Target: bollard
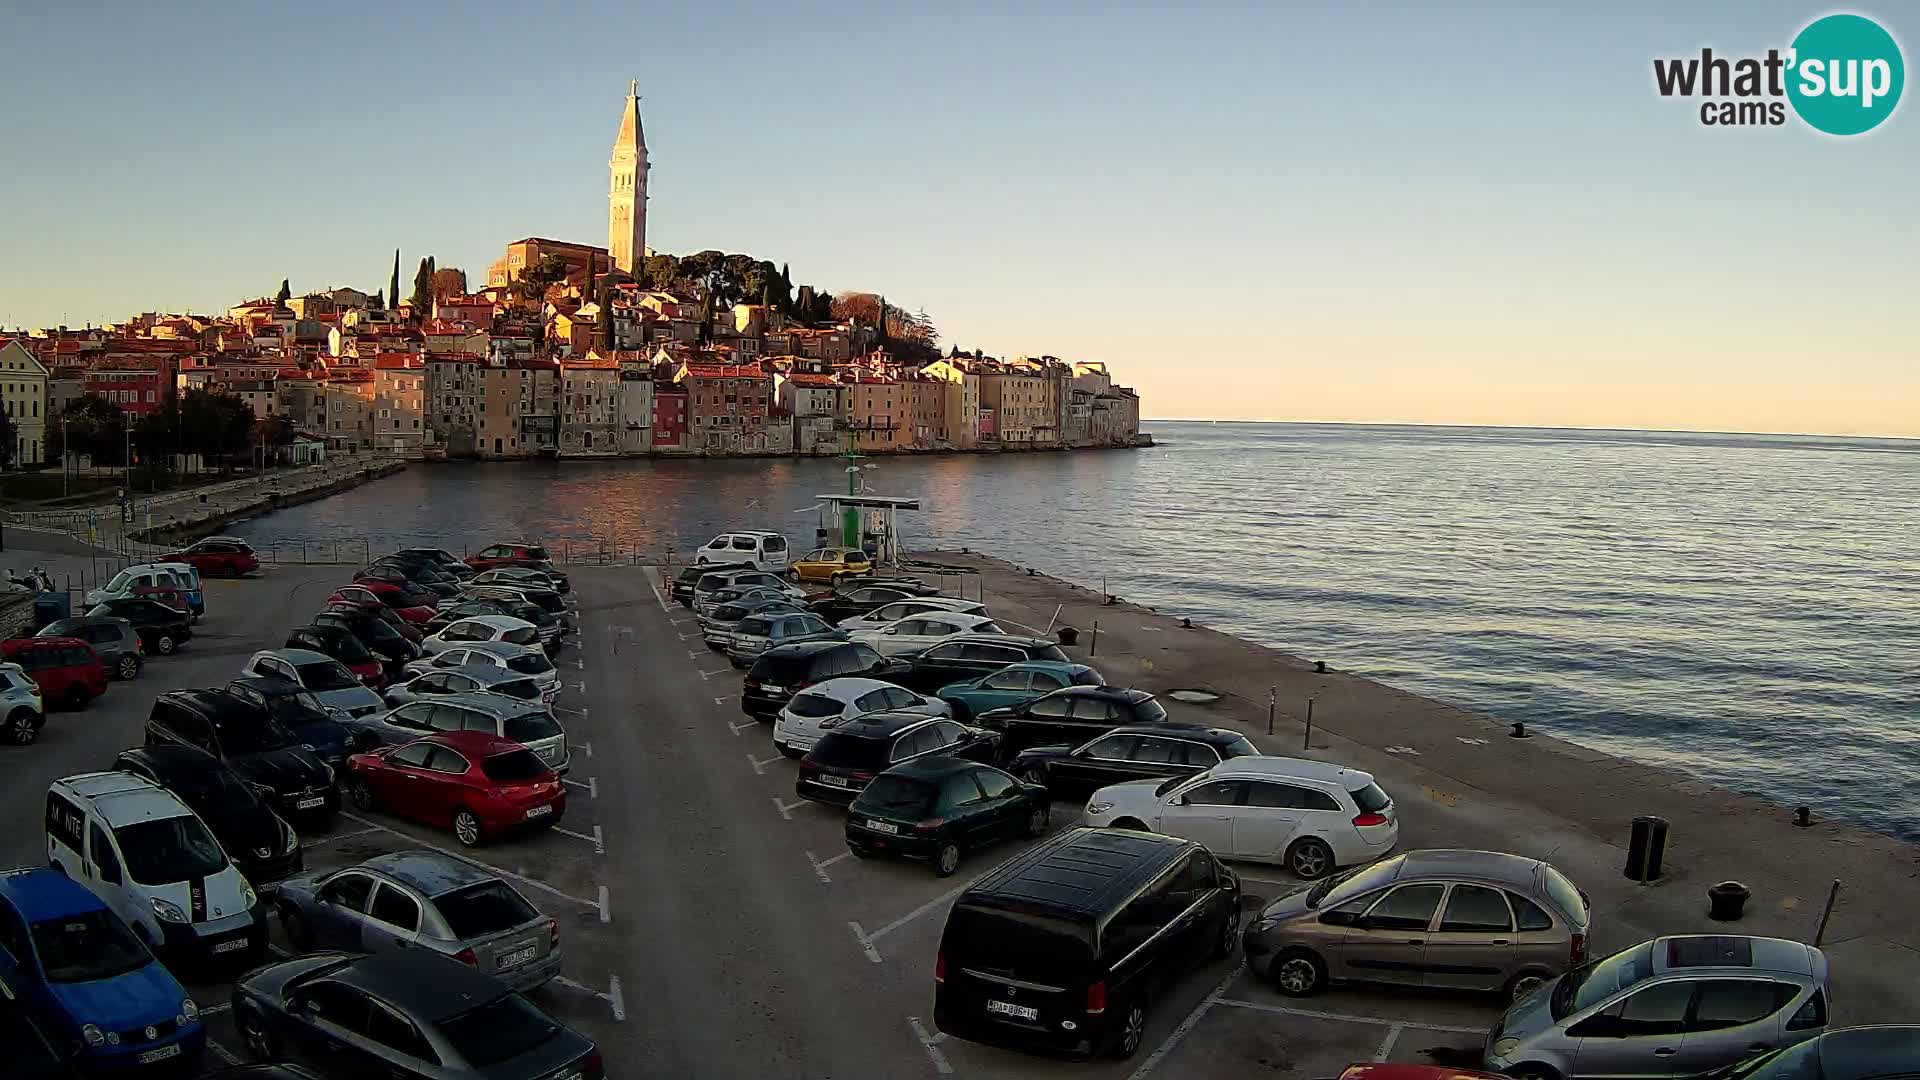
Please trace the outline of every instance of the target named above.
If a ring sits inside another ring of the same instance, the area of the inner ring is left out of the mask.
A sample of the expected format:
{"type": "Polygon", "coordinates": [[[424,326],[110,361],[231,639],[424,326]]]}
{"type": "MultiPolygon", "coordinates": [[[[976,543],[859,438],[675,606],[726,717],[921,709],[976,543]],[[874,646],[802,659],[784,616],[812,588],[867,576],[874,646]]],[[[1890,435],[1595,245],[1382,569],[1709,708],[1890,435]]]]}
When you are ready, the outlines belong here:
{"type": "Polygon", "coordinates": [[[1094,620],[1092,626],[1092,630],[1090,642],[1089,653],[1090,658],[1097,655],[1097,643],[1099,631],[1099,624],[1098,620],[1094,620]]]}
{"type": "Polygon", "coordinates": [[[1268,707],[1268,715],[1267,734],[1271,736],[1274,732],[1274,723],[1275,719],[1277,687],[1270,687],[1268,707]]]}
{"type": "Polygon", "coordinates": [[[1509,737],[1517,739],[1523,739],[1532,737],[1527,733],[1524,722],[1516,721],[1512,724],[1512,728],[1509,733],[1509,737]]]}
{"type": "Polygon", "coordinates": [[[1309,749],[1312,729],[1315,698],[1310,696],[1307,700],[1306,723],[1302,746],[1303,750],[1309,749]]]}
{"type": "Polygon", "coordinates": [[[1794,812],[1793,825],[1800,828],[1807,828],[1812,825],[1809,807],[1803,805],[1796,808],[1794,812]]]}
{"type": "Polygon", "coordinates": [[[1648,815],[1634,818],[1631,825],[1628,852],[1624,876],[1643,884],[1660,878],[1668,834],[1668,823],[1664,818],[1648,815]]]}
{"type": "Polygon", "coordinates": [[[1717,921],[1735,921],[1741,918],[1745,904],[1751,895],[1751,891],[1743,884],[1737,881],[1728,880],[1716,884],[1708,889],[1709,905],[1709,917],[1717,921]]]}
{"type": "Polygon", "coordinates": [[[1841,886],[1840,879],[1834,879],[1831,884],[1829,893],[1816,930],[1813,943],[1816,948],[1821,945],[1841,886]]]}

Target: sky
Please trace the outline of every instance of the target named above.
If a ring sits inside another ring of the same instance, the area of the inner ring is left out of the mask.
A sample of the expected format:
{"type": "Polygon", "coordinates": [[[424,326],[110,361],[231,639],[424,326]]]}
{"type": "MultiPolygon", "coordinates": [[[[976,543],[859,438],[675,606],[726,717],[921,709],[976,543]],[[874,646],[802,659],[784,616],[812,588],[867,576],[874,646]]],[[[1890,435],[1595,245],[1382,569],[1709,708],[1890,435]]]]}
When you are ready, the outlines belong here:
{"type": "MultiPolygon", "coordinates": [[[[383,287],[397,246],[407,280],[423,254],[479,280],[507,242],[532,234],[605,244],[607,157],[629,78],[639,80],[652,166],[649,244],[664,252],[717,248],[790,264],[795,281],[875,292],[932,316],[946,345],[1108,362],[1151,417],[1626,427],[1920,436],[1920,106],[1911,101],[1871,135],[1839,140],[1800,126],[1708,129],[1691,104],[1654,93],[1652,58],[1781,49],[1826,7],[1807,3],[979,4],[732,3],[532,6],[473,0],[456,8],[346,0],[311,8],[214,3],[81,5],[13,0],[0,87],[9,106],[0,145],[0,326],[86,325],[148,310],[213,312],[278,288],[383,287]]],[[[1920,61],[1920,8],[1884,2],[1873,15],[1920,61]]]]}

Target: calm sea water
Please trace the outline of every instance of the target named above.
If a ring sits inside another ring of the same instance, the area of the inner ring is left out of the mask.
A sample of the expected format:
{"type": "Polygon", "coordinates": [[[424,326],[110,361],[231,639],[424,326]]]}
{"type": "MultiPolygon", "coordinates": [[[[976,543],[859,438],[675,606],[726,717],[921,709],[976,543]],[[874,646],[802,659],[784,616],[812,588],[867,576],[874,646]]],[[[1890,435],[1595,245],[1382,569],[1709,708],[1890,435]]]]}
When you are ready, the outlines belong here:
{"type": "MultiPolygon", "coordinates": [[[[868,490],[922,498],[925,510],[901,521],[910,546],[971,546],[1231,631],[1252,639],[1606,750],[1917,840],[1920,833],[1920,594],[1920,441],[1575,430],[1154,422],[1155,450],[980,457],[876,459],[868,490]]],[[[685,551],[727,527],[777,527],[802,546],[813,536],[812,495],[846,487],[840,461],[684,461],[420,467],[355,492],[253,521],[236,530],[257,540],[367,536],[375,550],[410,543],[477,546],[495,537],[590,538],[685,551]]]]}

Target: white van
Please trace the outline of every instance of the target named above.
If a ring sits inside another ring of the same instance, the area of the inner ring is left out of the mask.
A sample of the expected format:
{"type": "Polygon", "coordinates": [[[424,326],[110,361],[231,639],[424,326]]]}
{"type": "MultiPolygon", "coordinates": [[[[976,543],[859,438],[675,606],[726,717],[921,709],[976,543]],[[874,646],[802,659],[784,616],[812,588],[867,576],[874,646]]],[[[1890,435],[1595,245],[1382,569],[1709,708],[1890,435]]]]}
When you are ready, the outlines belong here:
{"type": "Polygon", "coordinates": [[[780,533],[757,531],[727,532],[715,537],[694,554],[695,565],[738,563],[750,563],[757,569],[765,571],[784,572],[789,564],[788,544],[780,533]]]}
{"type": "Polygon", "coordinates": [[[269,944],[265,906],[201,819],[172,793],[140,777],[120,772],[95,772],[54,781],[47,794],[45,827],[49,865],[85,886],[116,912],[163,960],[229,958],[258,962],[269,944]]]}

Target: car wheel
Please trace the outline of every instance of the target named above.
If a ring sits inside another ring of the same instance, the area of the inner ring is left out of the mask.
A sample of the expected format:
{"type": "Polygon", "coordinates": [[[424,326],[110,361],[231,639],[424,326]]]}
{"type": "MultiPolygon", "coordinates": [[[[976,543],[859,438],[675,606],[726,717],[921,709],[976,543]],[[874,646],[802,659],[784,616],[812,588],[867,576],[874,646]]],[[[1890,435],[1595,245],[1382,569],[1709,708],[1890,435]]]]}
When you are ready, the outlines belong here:
{"type": "Polygon", "coordinates": [[[239,1009],[238,1024],[244,1041],[250,1054],[260,1062],[270,1062],[276,1059],[276,1048],[263,1019],[255,1009],[243,1007],[239,1009]]]}
{"type": "Polygon", "coordinates": [[[365,812],[369,812],[377,809],[377,801],[373,788],[369,782],[361,778],[354,778],[348,782],[348,795],[356,809],[365,812]]]}
{"type": "Polygon", "coordinates": [[[1315,880],[1324,877],[1335,869],[1334,854],[1324,841],[1309,837],[1297,841],[1289,850],[1286,856],[1287,867],[1304,880],[1315,880]]]}
{"type": "Polygon", "coordinates": [[[311,928],[297,910],[291,904],[281,904],[278,908],[278,913],[287,938],[296,950],[303,952],[309,951],[313,948],[314,940],[311,928]]]}
{"type": "Polygon", "coordinates": [[[1021,771],[1020,778],[1026,784],[1045,787],[1048,783],[1048,775],[1043,766],[1031,766],[1021,771]]]}
{"type": "Polygon", "coordinates": [[[1114,822],[1112,827],[1119,829],[1138,831],[1148,831],[1144,823],[1136,819],[1128,817],[1120,819],[1114,822]]]}
{"type": "Polygon", "coordinates": [[[934,868],[936,875],[940,877],[948,877],[957,871],[961,860],[961,852],[958,845],[948,841],[940,848],[935,857],[934,868]]]}
{"type": "Polygon", "coordinates": [[[1239,934],[1240,912],[1237,904],[1228,911],[1221,932],[1215,943],[1214,955],[1219,958],[1232,955],[1239,943],[1239,934]]]}
{"type": "Polygon", "coordinates": [[[1296,997],[1308,996],[1317,992],[1324,986],[1326,979],[1326,966],[1319,956],[1311,951],[1301,949],[1283,953],[1274,960],[1270,968],[1270,975],[1275,985],[1283,994],[1296,997]]]}
{"type": "Polygon", "coordinates": [[[9,740],[20,746],[31,745],[37,738],[39,726],[32,712],[22,708],[9,717],[6,728],[6,734],[9,740]]]}
{"type": "Polygon", "coordinates": [[[162,634],[156,639],[155,646],[157,652],[161,655],[171,655],[175,652],[177,645],[173,637],[168,634],[162,634]]]}
{"type": "Polygon", "coordinates": [[[1026,829],[1029,836],[1036,838],[1045,834],[1050,824],[1050,806],[1039,806],[1029,812],[1026,829]]]}
{"type": "Polygon", "coordinates": [[[453,830],[456,837],[462,845],[471,847],[479,844],[482,838],[480,824],[477,818],[470,810],[463,808],[455,813],[453,820],[453,830]]]}
{"type": "Polygon", "coordinates": [[[1118,1059],[1130,1058],[1137,1052],[1144,1038],[1147,1014],[1144,1002],[1136,1001],[1128,1006],[1122,1020],[1122,1025],[1112,1045],[1111,1055],[1118,1059]]]}
{"type": "Polygon", "coordinates": [[[1544,984],[1548,976],[1539,971],[1523,971],[1512,978],[1505,987],[1505,997],[1509,1005],[1517,1003],[1537,990],[1544,984]]]}
{"type": "Polygon", "coordinates": [[[116,665],[118,678],[122,680],[130,680],[136,677],[140,670],[140,662],[137,656],[129,654],[121,657],[116,665]]]}

